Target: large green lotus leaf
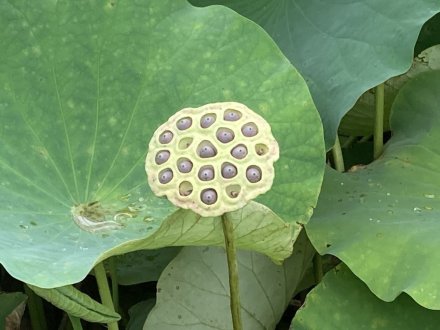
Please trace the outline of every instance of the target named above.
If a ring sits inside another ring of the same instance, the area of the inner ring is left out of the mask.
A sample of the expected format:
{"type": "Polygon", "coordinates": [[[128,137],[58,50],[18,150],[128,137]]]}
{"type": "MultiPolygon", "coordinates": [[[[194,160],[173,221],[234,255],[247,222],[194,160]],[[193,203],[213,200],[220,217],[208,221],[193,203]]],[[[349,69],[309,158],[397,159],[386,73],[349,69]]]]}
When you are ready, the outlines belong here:
{"type": "Polygon", "coordinates": [[[219,4],[226,5],[261,25],[274,39],[285,54],[306,79],[316,105],[321,115],[324,127],[326,145],[329,149],[334,143],[340,120],[352,107],[356,101],[364,92],[391,77],[405,72],[410,66],[417,37],[423,24],[440,9],[440,3],[436,0],[419,0],[385,1],[377,0],[351,1],[288,0],[189,0],[197,5],[219,4]]]}
{"type": "Polygon", "coordinates": [[[402,292],[406,292],[425,308],[440,309],[440,255],[438,247],[438,238],[440,231],[440,174],[438,170],[440,163],[440,113],[438,107],[440,103],[440,71],[434,71],[421,74],[406,84],[397,96],[392,109],[391,124],[393,135],[386,147],[383,155],[376,161],[353,172],[341,174],[329,169],[326,174],[322,191],[315,214],[306,227],[312,242],[321,254],[331,253],[344,261],[357,276],[361,278],[378,297],[386,301],[392,301],[402,292]]]}
{"type": "Polygon", "coordinates": [[[320,329],[324,330],[343,329],[374,329],[381,330],[399,329],[403,330],[426,329],[438,329],[440,318],[440,312],[426,309],[417,304],[406,294],[399,296],[394,302],[388,303],[380,300],[371,293],[366,285],[350,272],[346,266],[339,267],[327,273],[322,282],[308,294],[305,303],[295,316],[292,323],[291,330],[299,330],[320,329]]]}
{"type": "MultiPolygon", "coordinates": [[[[232,322],[230,310],[228,271],[225,251],[221,248],[203,248],[185,247],[163,272],[158,282],[157,304],[150,313],[144,325],[144,329],[170,330],[175,329],[183,330],[212,329],[232,329],[232,322]]],[[[314,254],[314,250],[303,230],[295,243],[293,255],[284,261],[283,266],[277,266],[266,257],[254,252],[238,251],[238,261],[241,312],[244,329],[274,329],[283,313],[314,254]]]]}
{"type": "MultiPolygon", "coordinates": [[[[322,179],[324,150],[322,139],[322,126],[304,81],[261,28],[225,7],[197,9],[183,1],[47,1],[29,2],[0,0],[0,222],[0,261],[13,276],[40,287],[61,286],[81,280],[95,263],[106,257],[145,247],[156,248],[193,239],[208,244],[214,243],[203,236],[214,238],[220,243],[220,231],[212,232],[212,221],[194,221],[189,228],[180,226],[143,244],[142,240],[152,236],[175,209],[165,200],[154,197],[147,187],[144,162],[148,142],[154,130],[171,115],[180,108],[227,100],[239,101],[246,104],[268,120],[281,148],[281,158],[276,165],[276,179],[272,190],[259,199],[288,221],[307,220],[316,201],[322,179]],[[114,217],[125,226],[121,229],[100,233],[83,231],[72,222],[71,207],[79,203],[98,209],[112,222],[114,217]],[[182,230],[189,233],[181,238],[182,230]]],[[[244,229],[249,241],[259,242],[265,230],[254,230],[257,224],[244,229]]]]}

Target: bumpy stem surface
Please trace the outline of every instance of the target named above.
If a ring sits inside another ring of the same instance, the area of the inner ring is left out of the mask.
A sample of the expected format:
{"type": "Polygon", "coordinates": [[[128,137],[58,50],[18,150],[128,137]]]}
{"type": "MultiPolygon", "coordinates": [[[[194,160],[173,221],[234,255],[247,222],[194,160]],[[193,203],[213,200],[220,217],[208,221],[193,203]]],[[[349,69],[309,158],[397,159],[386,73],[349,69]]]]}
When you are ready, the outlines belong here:
{"type": "MultiPolygon", "coordinates": [[[[111,295],[107,278],[105,268],[102,262],[97,264],[94,268],[95,275],[102,304],[108,307],[114,311],[114,307],[111,295]]],[[[117,322],[113,322],[108,324],[108,330],[119,330],[117,322]]]]}
{"type": "Polygon", "coordinates": [[[223,230],[225,239],[225,246],[226,250],[229,273],[230,299],[230,305],[233,323],[233,330],[242,330],[242,326],[240,308],[238,270],[234,237],[233,232],[233,226],[232,222],[228,213],[224,213],[222,217],[223,230]]]}

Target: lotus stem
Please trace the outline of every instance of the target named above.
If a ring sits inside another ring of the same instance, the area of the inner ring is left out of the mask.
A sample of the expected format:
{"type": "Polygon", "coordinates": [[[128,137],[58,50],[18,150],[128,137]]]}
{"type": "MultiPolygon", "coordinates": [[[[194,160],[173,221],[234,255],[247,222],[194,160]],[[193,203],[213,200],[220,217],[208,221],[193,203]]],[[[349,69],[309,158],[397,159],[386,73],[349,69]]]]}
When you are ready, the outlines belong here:
{"type": "Polygon", "coordinates": [[[112,291],[112,300],[114,305],[115,311],[119,313],[119,293],[118,280],[116,266],[116,257],[113,257],[109,259],[109,267],[111,282],[112,288],[111,293],[112,291]]]}
{"type": "Polygon", "coordinates": [[[315,253],[314,257],[313,258],[313,264],[314,274],[315,280],[317,284],[321,282],[323,277],[323,272],[322,257],[319,253],[315,253]]]}
{"type": "Polygon", "coordinates": [[[382,154],[383,150],[383,138],[384,116],[384,83],[378,85],[375,89],[375,114],[374,137],[374,159],[376,159],[382,154]]]}
{"type": "Polygon", "coordinates": [[[235,242],[234,240],[233,225],[228,212],[222,215],[222,221],[223,229],[225,240],[225,247],[226,251],[229,274],[230,298],[230,305],[233,324],[233,330],[242,330],[241,313],[240,307],[239,288],[238,267],[237,262],[235,242]]]}
{"type": "Polygon", "coordinates": [[[334,162],[334,166],[337,171],[340,172],[344,172],[345,170],[344,162],[343,157],[342,151],[338,135],[336,135],[335,145],[333,146],[332,150],[332,154],[334,162]]]}
{"type": "Polygon", "coordinates": [[[44,312],[43,302],[41,298],[36,294],[24,283],[24,291],[28,297],[27,306],[29,312],[32,328],[35,329],[48,330],[44,312]]]}
{"type": "MultiPolygon", "coordinates": [[[[105,269],[102,261],[94,267],[95,276],[97,283],[100,296],[102,304],[114,311],[114,307],[111,294],[105,269]]],[[[108,330],[118,330],[118,322],[113,322],[108,324],[108,330]]]]}
{"type": "Polygon", "coordinates": [[[83,329],[80,318],[73,316],[69,314],[67,314],[69,318],[72,325],[73,330],[83,330],[83,329]]]}

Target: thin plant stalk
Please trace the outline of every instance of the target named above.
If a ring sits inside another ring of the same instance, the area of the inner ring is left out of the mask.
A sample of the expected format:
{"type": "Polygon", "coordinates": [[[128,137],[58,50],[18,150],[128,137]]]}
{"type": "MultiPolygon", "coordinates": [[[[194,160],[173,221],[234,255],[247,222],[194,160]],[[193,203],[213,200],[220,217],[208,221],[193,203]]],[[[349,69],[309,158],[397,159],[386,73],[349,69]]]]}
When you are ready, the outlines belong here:
{"type": "Polygon", "coordinates": [[[69,314],[67,314],[70,320],[73,330],[83,330],[83,329],[80,318],[73,316],[69,314]]]}
{"type": "Polygon", "coordinates": [[[343,157],[341,146],[338,135],[336,135],[335,145],[334,145],[332,149],[332,153],[334,164],[335,169],[339,172],[344,172],[345,170],[344,162],[343,157]]]}
{"type": "Polygon", "coordinates": [[[323,277],[323,272],[322,257],[319,253],[315,253],[314,257],[313,258],[313,264],[314,274],[315,280],[317,284],[321,282],[323,277]]]}
{"type": "Polygon", "coordinates": [[[235,244],[233,230],[233,226],[232,222],[228,213],[222,214],[222,221],[223,229],[225,240],[225,247],[226,251],[229,274],[230,298],[230,305],[233,324],[233,330],[242,330],[241,313],[240,307],[239,288],[238,269],[235,244]]]}
{"type": "Polygon", "coordinates": [[[112,291],[112,300],[114,305],[115,311],[119,313],[119,293],[118,280],[116,268],[116,262],[115,257],[113,257],[109,259],[109,269],[111,281],[112,291]]]}
{"type": "Polygon", "coordinates": [[[384,116],[384,83],[378,85],[375,89],[375,114],[374,137],[374,159],[376,159],[382,154],[383,150],[383,138],[384,116]]]}
{"type": "Polygon", "coordinates": [[[35,329],[47,330],[48,329],[44,312],[43,303],[42,298],[36,294],[24,283],[24,290],[28,298],[27,303],[27,307],[29,312],[32,328],[35,329]]]}
{"type": "MultiPolygon", "coordinates": [[[[103,263],[101,262],[94,267],[95,276],[97,283],[99,292],[101,299],[102,304],[114,311],[114,307],[106,273],[103,263]]],[[[108,324],[108,330],[118,330],[118,322],[112,322],[108,324]]]]}

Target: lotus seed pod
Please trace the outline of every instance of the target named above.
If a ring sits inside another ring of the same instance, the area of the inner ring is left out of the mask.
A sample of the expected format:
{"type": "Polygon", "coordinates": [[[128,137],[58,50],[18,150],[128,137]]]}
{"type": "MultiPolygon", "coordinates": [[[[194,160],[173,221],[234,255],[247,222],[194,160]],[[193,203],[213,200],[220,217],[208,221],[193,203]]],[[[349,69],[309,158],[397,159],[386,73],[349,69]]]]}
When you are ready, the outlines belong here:
{"type": "Polygon", "coordinates": [[[246,157],[248,152],[246,146],[244,145],[238,145],[232,149],[231,154],[234,158],[238,159],[242,159],[246,157]]]}
{"type": "Polygon", "coordinates": [[[215,175],[214,168],[211,166],[203,166],[199,171],[198,176],[200,180],[205,181],[210,181],[214,179],[215,175]]]}
{"type": "Polygon", "coordinates": [[[193,166],[192,162],[189,160],[185,158],[178,160],[178,168],[181,173],[188,173],[192,170],[193,166]]]}
{"type": "Polygon", "coordinates": [[[222,176],[227,179],[229,179],[235,177],[237,174],[237,168],[233,165],[231,163],[227,163],[222,166],[222,176]]]}
{"type": "Polygon", "coordinates": [[[179,130],[185,130],[189,128],[192,124],[192,119],[189,117],[185,117],[178,121],[176,125],[179,130]]]}
{"type": "Polygon", "coordinates": [[[218,140],[223,143],[227,143],[233,140],[235,136],[232,130],[225,128],[221,127],[223,128],[219,128],[216,135],[218,140]]]}
{"type": "Polygon", "coordinates": [[[157,196],[165,196],[176,206],[186,209],[190,209],[204,217],[213,217],[237,210],[259,195],[269,190],[272,184],[275,173],[273,164],[279,157],[278,145],[272,134],[269,124],[260,116],[242,104],[234,102],[208,104],[197,108],[186,108],[177,112],[158,128],[151,138],[145,164],[148,180],[152,190],[157,196]]]}
{"type": "Polygon", "coordinates": [[[250,183],[255,183],[261,180],[261,174],[262,176],[261,170],[259,167],[255,166],[249,166],[246,172],[246,176],[250,183]]]}
{"type": "Polygon", "coordinates": [[[243,126],[241,130],[244,136],[248,137],[252,137],[258,134],[258,128],[255,123],[248,123],[244,125],[243,126]]]}
{"type": "Polygon", "coordinates": [[[211,126],[215,122],[216,118],[215,114],[205,114],[201,119],[200,124],[202,128],[207,128],[211,126]]]}
{"type": "Polygon", "coordinates": [[[214,204],[217,200],[217,194],[215,190],[211,189],[207,189],[201,192],[201,199],[204,204],[210,205],[214,204]]]}
{"type": "Polygon", "coordinates": [[[173,178],[173,174],[172,170],[168,169],[164,169],[166,170],[161,171],[159,175],[159,182],[162,184],[166,184],[170,182],[173,178]]]}
{"type": "Polygon", "coordinates": [[[173,138],[173,133],[169,131],[166,131],[162,133],[159,138],[159,142],[163,144],[167,144],[170,143],[173,138]]]}
{"type": "Polygon", "coordinates": [[[164,163],[168,160],[170,156],[170,152],[166,150],[161,150],[156,154],[155,161],[157,165],[160,165],[164,163]]]}

